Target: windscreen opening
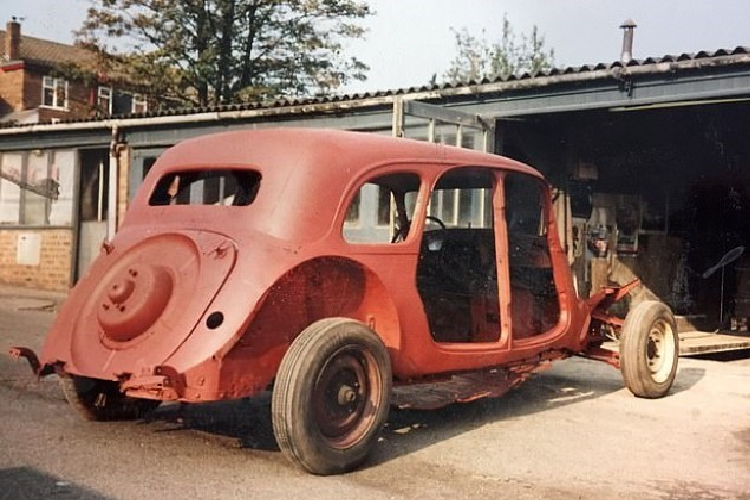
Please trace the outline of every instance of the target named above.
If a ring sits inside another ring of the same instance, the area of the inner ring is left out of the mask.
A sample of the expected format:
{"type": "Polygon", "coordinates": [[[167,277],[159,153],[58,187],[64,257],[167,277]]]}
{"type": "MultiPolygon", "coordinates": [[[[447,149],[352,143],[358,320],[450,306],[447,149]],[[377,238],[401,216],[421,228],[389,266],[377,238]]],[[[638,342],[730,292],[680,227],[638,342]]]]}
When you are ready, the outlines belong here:
{"type": "Polygon", "coordinates": [[[149,205],[153,206],[174,205],[211,205],[234,206],[246,206],[253,203],[259,191],[261,176],[258,171],[243,169],[223,169],[219,170],[200,170],[181,172],[174,172],[164,175],[158,182],[149,200],[149,205]]]}

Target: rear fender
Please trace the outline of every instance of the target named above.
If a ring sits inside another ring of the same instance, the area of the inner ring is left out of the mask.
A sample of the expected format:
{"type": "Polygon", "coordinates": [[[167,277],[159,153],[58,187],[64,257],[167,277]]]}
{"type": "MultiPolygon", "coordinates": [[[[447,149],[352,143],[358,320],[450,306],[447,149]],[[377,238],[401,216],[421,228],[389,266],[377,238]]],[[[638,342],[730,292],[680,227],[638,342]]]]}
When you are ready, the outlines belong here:
{"type": "Polygon", "coordinates": [[[263,390],[270,384],[287,349],[298,335],[309,325],[320,319],[331,317],[347,317],[359,320],[374,330],[380,337],[392,356],[399,350],[401,331],[395,305],[380,279],[369,269],[361,263],[343,257],[320,257],[302,263],[282,276],[269,290],[244,334],[222,360],[220,382],[223,397],[245,397],[263,390]]]}

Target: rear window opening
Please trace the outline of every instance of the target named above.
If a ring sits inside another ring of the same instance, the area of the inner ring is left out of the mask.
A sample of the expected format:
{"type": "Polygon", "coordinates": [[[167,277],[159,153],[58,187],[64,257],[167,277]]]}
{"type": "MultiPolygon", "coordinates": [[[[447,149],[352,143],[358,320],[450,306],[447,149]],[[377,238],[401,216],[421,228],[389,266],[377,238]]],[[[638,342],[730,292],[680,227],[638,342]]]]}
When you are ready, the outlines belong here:
{"type": "Polygon", "coordinates": [[[153,206],[174,205],[211,205],[234,206],[246,206],[253,203],[259,191],[261,176],[258,171],[243,169],[224,169],[220,170],[194,170],[182,172],[174,172],[164,175],[158,182],[149,200],[149,205],[153,206]]]}

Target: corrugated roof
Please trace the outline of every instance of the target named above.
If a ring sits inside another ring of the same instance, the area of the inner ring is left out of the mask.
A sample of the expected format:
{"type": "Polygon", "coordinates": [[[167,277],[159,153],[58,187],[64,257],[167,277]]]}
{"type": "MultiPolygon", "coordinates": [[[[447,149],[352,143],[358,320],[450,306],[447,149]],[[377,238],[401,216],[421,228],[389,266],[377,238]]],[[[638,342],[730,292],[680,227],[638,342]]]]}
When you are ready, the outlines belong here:
{"type": "MultiPolygon", "coordinates": [[[[178,116],[197,114],[261,110],[272,111],[279,108],[296,107],[300,113],[343,109],[370,105],[374,106],[387,104],[387,100],[398,95],[413,95],[419,99],[435,99],[454,96],[498,93],[595,80],[621,79],[627,76],[670,74],[699,70],[735,67],[739,66],[750,68],[750,47],[739,46],[734,49],[723,49],[640,59],[634,59],[623,65],[620,61],[609,63],[587,64],[575,67],[557,68],[544,71],[536,75],[524,74],[478,81],[450,82],[429,86],[412,87],[359,93],[330,95],[319,97],[282,99],[269,101],[182,108],[121,115],[109,118],[144,118],[178,116]]],[[[60,121],[60,123],[102,122],[108,118],[87,118],[60,121]]]]}
{"type": "MultiPolygon", "coordinates": [[[[65,44],[28,36],[21,35],[20,48],[20,59],[27,62],[50,66],[63,63],[91,63],[95,61],[96,56],[90,51],[75,45],[65,44]]],[[[0,56],[5,57],[5,44],[6,30],[0,30],[0,56]]]]}

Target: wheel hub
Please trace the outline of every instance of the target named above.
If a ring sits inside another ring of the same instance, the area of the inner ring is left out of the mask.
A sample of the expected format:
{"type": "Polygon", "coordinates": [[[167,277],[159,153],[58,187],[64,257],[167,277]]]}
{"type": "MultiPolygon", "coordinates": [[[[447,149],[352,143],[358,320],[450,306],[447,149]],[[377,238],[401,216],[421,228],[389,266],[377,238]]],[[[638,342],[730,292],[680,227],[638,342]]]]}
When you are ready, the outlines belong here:
{"type": "Polygon", "coordinates": [[[646,340],[645,353],[649,370],[653,379],[659,382],[666,380],[671,370],[675,348],[673,344],[671,326],[663,321],[659,321],[653,325],[646,340]]]}
{"type": "Polygon", "coordinates": [[[313,395],[317,425],[323,437],[333,446],[343,448],[350,446],[360,438],[362,430],[368,428],[372,419],[370,397],[369,392],[378,388],[372,386],[375,369],[371,364],[369,359],[356,353],[343,350],[330,359],[318,378],[313,395]]]}
{"type": "Polygon", "coordinates": [[[338,404],[341,406],[349,405],[357,401],[358,395],[356,391],[351,386],[347,385],[343,385],[339,388],[338,395],[338,404]]]}
{"type": "Polygon", "coordinates": [[[163,313],[173,293],[173,280],[168,270],[160,266],[140,265],[134,264],[116,274],[98,299],[97,318],[104,336],[109,341],[119,343],[127,342],[145,333],[163,313]]]}

